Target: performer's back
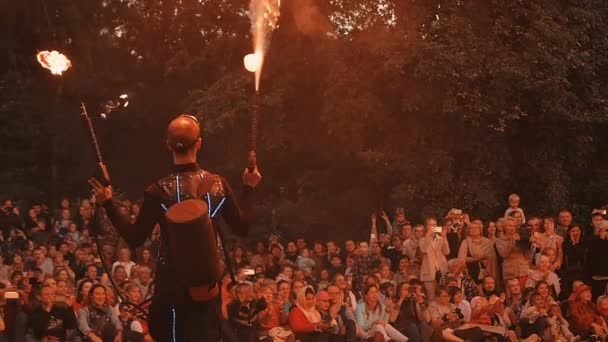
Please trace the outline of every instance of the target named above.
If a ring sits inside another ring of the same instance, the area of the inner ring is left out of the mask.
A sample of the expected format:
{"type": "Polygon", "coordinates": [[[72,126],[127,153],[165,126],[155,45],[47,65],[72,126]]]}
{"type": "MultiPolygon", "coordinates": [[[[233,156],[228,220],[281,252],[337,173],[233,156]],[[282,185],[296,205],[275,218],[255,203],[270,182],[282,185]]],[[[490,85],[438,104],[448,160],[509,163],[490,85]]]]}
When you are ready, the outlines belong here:
{"type": "Polygon", "coordinates": [[[216,247],[215,234],[191,234],[200,238],[189,241],[187,232],[200,233],[210,233],[213,228],[211,220],[221,215],[238,235],[246,235],[252,214],[251,202],[254,188],[262,178],[255,166],[252,172],[245,170],[243,177],[243,195],[240,208],[228,183],[223,177],[201,170],[196,162],[198,152],[202,145],[198,120],[190,115],[181,115],[169,123],[167,134],[167,146],[172,153],[174,169],[173,173],[146,188],[139,216],[134,224],[126,214],[121,214],[113,200],[111,187],[105,187],[95,179],[88,180],[94,189],[97,202],[102,204],[114,226],[132,248],[140,247],[158,223],[161,230],[161,246],[155,281],[156,290],[149,312],[151,334],[157,341],[219,341],[217,282],[221,279],[218,271],[208,270],[216,267],[219,262],[218,254],[205,256],[205,262],[197,264],[197,252],[211,246],[216,247]],[[199,226],[191,224],[182,232],[183,225],[168,214],[178,212],[180,208],[205,208],[208,213],[199,213],[199,226]],[[198,277],[184,279],[183,264],[198,273],[198,277]],[[193,252],[183,254],[184,250],[193,252]]]}

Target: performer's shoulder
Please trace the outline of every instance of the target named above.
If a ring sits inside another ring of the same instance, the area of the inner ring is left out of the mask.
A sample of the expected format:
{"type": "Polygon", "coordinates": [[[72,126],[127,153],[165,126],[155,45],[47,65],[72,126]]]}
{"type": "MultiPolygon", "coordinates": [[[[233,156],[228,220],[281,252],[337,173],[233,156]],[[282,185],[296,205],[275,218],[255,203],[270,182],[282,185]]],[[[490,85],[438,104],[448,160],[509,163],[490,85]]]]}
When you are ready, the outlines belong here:
{"type": "Polygon", "coordinates": [[[201,170],[201,171],[204,175],[205,178],[208,178],[214,181],[226,184],[227,181],[226,180],[222,175],[208,171],[204,170],[201,170]]]}

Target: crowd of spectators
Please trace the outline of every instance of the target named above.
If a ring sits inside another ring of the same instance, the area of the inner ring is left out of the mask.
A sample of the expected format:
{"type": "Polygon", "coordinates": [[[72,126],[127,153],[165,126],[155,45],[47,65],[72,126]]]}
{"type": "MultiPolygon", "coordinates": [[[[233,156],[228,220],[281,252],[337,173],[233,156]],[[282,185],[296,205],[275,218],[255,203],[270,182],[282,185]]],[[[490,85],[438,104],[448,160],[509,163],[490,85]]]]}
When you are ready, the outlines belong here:
{"type": "MultiPolygon", "coordinates": [[[[508,197],[509,206],[502,217],[485,223],[456,208],[439,217],[427,217],[420,223],[409,222],[403,209],[396,210],[393,220],[383,211],[372,212],[369,239],[356,241],[348,237],[343,241],[309,241],[303,236],[288,242],[275,234],[258,241],[239,241],[229,248],[227,267],[221,286],[221,312],[225,339],[235,341],[454,341],[603,341],[608,337],[608,298],[606,288],[608,280],[608,217],[605,210],[593,210],[589,224],[576,223],[569,209],[544,217],[524,212],[519,206],[520,197],[514,194],[508,197]]],[[[0,341],[152,341],[147,324],[147,307],[154,292],[155,256],[162,238],[157,228],[140,249],[132,250],[117,238],[105,234],[99,249],[94,238],[101,229],[92,204],[86,199],[76,205],[66,197],[54,213],[45,204],[37,203],[28,208],[17,208],[10,199],[4,201],[0,210],[0,288],[1,297],[0,341]]],[[[136,220],[140,207],[136,202],[124,201],[121,208],[136,220]]]]}

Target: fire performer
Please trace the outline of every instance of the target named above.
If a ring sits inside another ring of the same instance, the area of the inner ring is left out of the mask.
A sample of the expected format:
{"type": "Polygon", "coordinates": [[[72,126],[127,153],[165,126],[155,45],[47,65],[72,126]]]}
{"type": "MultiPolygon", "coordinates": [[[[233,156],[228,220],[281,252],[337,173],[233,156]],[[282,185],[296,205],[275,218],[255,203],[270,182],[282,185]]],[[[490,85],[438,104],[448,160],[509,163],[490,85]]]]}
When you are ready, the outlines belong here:
{"type": "Polygon", "coordinates": [[[239,205],[228,182],[222,177],[199,168],[196,156],[202,145],[198,120],[194,116],[180,115],[169,124],[167,134],[167,145],[173,156],[174,171],[166,177],[152,184],[145,190],[142,208],[135,223],[131,225],[129,217],[119,212],[117,203],[112,200],[112,189],[93,178],[88,181],[93,188],[97,203],[102,204],[114,226],[132,248],[141,246],[156,224],[160,224],[162,245],[157,268],[156,289],[150,308],[150,332],[156,341],[218,341],[220,337],[218,312],[219,290],[218,283],[221,279],[221,262],[218,252],[215,227],[220,214],[237,235],[246,235],[252,215],[252,198],[255,188],[262,179],[256,167],[243,173],[243,194],[239,205]]]}

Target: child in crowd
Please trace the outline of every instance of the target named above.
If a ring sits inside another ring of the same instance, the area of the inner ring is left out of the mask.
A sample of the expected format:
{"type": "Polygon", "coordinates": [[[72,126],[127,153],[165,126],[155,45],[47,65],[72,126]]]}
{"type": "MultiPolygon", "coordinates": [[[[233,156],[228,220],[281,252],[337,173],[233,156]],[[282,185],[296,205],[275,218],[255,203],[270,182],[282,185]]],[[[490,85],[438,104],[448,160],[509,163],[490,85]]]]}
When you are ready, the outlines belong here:
{"type": "Polygon", "coordinates": [[[530,304],[532,304],[522,311],[520,324],[522,329],[522,337],[527,337],[533,334],[540,336],[544,336],[545,331],[548,327],[548,307],[542,295],[538,292],[534,292],[530,298],[530,304]]]}
{"type": "Polygon", "coordinates": [[[80,240],[80,234],[78,230],[77,225],[74,223],[70,223],[68,227],[68,231],[70,231],[66,234],[70,237],[70,239],[76,242],[79,242],[80,240]]]}
{"type": "Polygon", "coordinates": [[[508,198],[509,208],[506,209],[504,216],[505,218],[509,217],[510,213],[516,211],[520,212],[522,217],[522,222],[526,222],[524,213],[523,209],[519,208],[520,200],[520,198],[518,194],[512,193],[514,194],[510,194],[508,198]]]}
{"type": "Polygon", "coordinates": [[[322,269],[319,275],[318,288],[319,291],[324,290],[328,289],[327,288],[330,284],[330,280],[329,273],[327,269],[322,269]]]}
{"type": "Polygon", "coordinates": [[[305,273],[308,277],[312,273],[314,266],[315,268],[315,264],[314,259],[310,258],[310,253],[308,249],[304,248],[300,253],[296,260],[296,264],[298,268],[305,272],[305,273]]]}
{"type": "Polygon", "coordinates": [[[549,340],[557,342],[571,342],[576,341],[580,338],[574,336],[572,332],[569,329],[569,325],[567,321],[563,316],[560,308],[558,304],[554,304],[549,306],[548,313],[548,322],[550,327],[549,331],[551,336],[546,336],[546,340],[549,340]]]}

